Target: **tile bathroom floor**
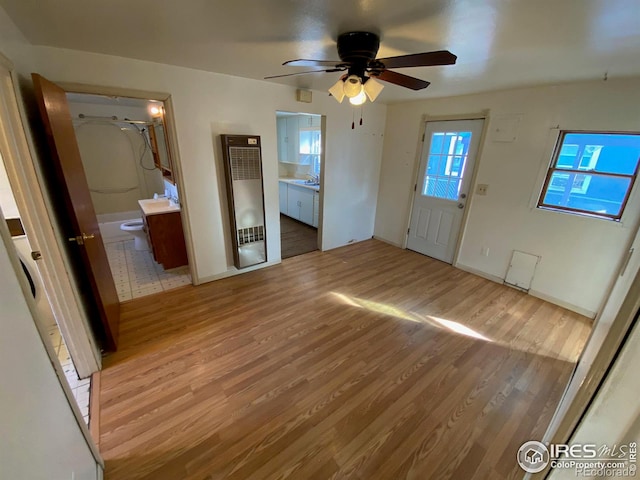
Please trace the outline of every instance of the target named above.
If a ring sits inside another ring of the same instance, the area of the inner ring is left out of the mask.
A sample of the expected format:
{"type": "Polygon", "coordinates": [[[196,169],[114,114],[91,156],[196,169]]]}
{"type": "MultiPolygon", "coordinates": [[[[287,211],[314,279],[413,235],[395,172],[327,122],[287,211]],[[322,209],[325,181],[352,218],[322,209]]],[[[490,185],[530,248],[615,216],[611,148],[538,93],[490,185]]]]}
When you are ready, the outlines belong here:
{"type": "Polygon", "coordinates": [[[47,325],[47,331],[54,349],[62,367],[67,381],[71,389],[86,423],[89,424],[89,407],[91,379],[79,379],[77,373],[57,324],[47,325]]]}
{"type": "Polygon", "coordinates": [[[172,289],[192,283],[188,266],[181,267],[165,271],[162,266],[154,261],[151,251],[138,251],[134,249],[134,239],[111,242],[105,244],[106,251],[120,302],[172,289]]]}

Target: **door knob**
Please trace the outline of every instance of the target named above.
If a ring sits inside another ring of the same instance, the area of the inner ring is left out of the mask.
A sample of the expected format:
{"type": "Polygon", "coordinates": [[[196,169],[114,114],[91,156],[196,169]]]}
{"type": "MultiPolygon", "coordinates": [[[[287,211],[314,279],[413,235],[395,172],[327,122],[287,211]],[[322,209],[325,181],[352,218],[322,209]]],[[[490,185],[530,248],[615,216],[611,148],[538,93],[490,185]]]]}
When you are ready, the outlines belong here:
{"type": "Polygon", "coordinates": [[[463,192],[460,196],[460,198],[465,199],[467,195],[464,193],[463,192]]]}
{"type": "Polygon", "coordinates": [[[75,242],[79,245],[83,245],[84,244],[86,240],[93,239],[95,238],[95,235],[93,234],[88,235],[84,233],[80,234],[82,235],[68,238],[69,242],[75,242]]]}
{"type": "Polygon", "coordinates": [[[464,204],[462,203],[460,203],[456,206],[460,209],[463,209],[464,208],[464,204]]]}

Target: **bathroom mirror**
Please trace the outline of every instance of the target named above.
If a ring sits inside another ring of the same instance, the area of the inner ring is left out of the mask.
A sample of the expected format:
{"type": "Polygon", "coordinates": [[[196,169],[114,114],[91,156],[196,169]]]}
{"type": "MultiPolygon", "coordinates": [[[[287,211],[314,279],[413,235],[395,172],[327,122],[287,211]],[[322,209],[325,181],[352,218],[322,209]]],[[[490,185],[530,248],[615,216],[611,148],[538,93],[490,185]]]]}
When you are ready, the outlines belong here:
{"type": "Polygon", "coordinates": [[[170,151],[165,132],[165,126],[161,120],[156,120],[149,128],[149,135],[155,164],[157,168],[161,170],[163,177],[173,183],[173,171],[170,151]]]}

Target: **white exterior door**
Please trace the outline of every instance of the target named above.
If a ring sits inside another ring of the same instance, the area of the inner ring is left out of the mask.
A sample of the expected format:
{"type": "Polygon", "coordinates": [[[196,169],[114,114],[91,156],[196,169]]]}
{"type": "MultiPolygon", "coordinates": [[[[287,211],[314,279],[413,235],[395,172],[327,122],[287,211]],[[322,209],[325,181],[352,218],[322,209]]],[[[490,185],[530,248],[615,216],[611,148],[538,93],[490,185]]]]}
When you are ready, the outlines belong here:
{"type": "Polygon", "coordinates": [[[448,263],[452,263],[466,205],[476,156],[484,120],[471,120],[428,122],[426,126],[415,196],[412,211],[407,248],[448,263]]]}

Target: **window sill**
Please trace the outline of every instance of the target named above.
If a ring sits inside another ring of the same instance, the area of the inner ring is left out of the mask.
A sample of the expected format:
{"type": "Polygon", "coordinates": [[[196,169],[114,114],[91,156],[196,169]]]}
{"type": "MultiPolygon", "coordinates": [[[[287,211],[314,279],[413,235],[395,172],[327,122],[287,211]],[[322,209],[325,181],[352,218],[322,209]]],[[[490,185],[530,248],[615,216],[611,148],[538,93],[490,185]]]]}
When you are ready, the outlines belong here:
{"type": "Polygon", "coordinates": [[[569,212],[558,209],[552,209],[554,208],[533,206],[529,209],[535,213],[546,215],[563,215],[566,219],[571,218],[577,221],[585,221],[589,222],[595,220],[603,222],[602,225],[608,225],[615,228],[626,228],[624,216],[619,220],[614,220],[610,218],[602,217],[594,215],[582,214],[569,212]]]}

